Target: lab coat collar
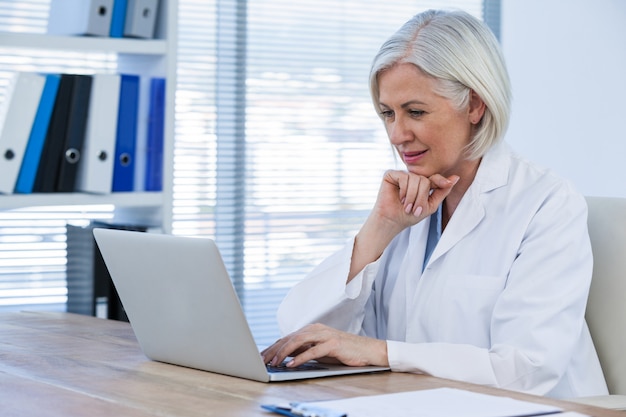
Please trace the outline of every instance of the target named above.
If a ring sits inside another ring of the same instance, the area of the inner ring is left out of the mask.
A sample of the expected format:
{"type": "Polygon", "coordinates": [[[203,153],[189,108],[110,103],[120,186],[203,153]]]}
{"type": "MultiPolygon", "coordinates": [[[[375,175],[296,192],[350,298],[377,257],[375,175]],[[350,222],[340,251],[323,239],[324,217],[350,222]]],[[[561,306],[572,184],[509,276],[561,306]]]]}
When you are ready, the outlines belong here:
{"type": "Polygon", "coordinates": [[[483,157],[475,178],[472,184],[468,190],[475,196],[485,193],[506,185],[508,181],[511,162],[510,158],[512,153],[510,146],[506,142],[501,142],[488,151],[483,157]]]}
{"type": "Polygon", "coordinates": [[[509,177],[511,148],[503,142],[496,145],[483,156],[475,178],[463,197],[434,250],[426,267],[425,272],[435,262],[475,228],[485,217],[485,203],[483,199],[483,194],[506,185],[509,177]]]}

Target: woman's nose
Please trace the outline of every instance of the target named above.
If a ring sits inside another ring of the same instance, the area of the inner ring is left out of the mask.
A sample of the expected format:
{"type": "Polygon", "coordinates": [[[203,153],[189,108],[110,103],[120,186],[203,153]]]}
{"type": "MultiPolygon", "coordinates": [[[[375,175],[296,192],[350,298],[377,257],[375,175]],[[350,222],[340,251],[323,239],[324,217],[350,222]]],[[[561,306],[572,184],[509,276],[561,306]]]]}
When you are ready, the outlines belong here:
{"type": "Polygon", "coordinates": [[[407,142],[411,140],[413,136],[411,131],[405,122],[402,118],[396,118],[394,121],[388,124],[387,129],[388,134],[391,144],[395,145],[399,145],[407,142]]]}

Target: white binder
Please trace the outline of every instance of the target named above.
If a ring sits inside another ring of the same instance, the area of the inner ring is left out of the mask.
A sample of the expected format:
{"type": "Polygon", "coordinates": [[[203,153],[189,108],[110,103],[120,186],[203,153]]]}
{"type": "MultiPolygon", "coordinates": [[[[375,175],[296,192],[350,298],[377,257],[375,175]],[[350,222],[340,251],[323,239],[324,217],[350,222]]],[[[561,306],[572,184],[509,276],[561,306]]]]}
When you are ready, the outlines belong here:
{"type": "Polygon", "coordinates": [[[140,76],[139,89],[139,95],[137,117],[137,130],[135,156],[134,191],[145,191],[145,175],[146,167],[147,145],[147,139],[149,119],[150,95],[150,76],[140,76]]]}
{"type": "Polygon", "coordinates": [[[145,38],[150,39],[154,37],[157,13],[158,13],[159,0],[128,0],[126,14],[124,33],[124,37],[145,38]]]}
{"type": "Polygon", "coordinates": [[[8,88],[6,97],[0,112],[0,192],[7,194],[13,193],[23,158],[45,83],[45,77],[36,73],[18,72],[14,76],[8,88]]]}
{"type": "Polygon", "coordinates": [[[120,76],[115,74],[95,74],[93,77],[85,139],[83,147],[83,156],[79,164],[76,181],[77,190],[86,192],[103,194],[110,193],[112,189],[112,183],[119,99],[120,87],[120,76]]]}
{"type": "Polygon", "coordinates": [[[48,23],[48,33],[60,35],[80,35],[103,36],[109,36],[112,14],[113,4],[113,0],[52,0],[50,7],[50,11],[48,23]]]}

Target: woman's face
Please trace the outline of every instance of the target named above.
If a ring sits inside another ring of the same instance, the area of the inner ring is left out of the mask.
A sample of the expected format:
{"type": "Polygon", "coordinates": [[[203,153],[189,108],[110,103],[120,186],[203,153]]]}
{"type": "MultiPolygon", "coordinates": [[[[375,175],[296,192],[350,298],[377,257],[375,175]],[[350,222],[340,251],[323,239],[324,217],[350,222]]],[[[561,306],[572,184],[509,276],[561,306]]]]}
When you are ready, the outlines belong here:
{"type": "Polygon", "coordinates": [[[413,64],[402,63],[394,66],[378,75],[379,93],[379,104],[388,136],[390,140],[410,172],[427,177],[437,173],[446,176],[454,174],[460,175],[462,179],[465,173],[472,172],[477,165],[478,161],[468,161],[465,156],[465,148],[470,142],[475,124],[479,122],[484,112],[484,103],[473,93],[469,108],[460,110],[456,109],[452,102],[436,93],[437,80],[426,75],[413,64]]]}

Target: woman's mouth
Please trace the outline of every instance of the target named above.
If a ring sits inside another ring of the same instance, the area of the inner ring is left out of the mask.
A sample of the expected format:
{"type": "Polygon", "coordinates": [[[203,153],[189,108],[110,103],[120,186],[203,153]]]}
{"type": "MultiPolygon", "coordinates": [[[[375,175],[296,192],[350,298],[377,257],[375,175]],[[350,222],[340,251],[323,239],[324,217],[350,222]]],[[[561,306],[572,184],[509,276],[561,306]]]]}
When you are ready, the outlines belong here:
{"type": "Polygon", "coordinates": [[[423,157],[426,154],[427,150],[422,150],[424,151],[408,152],[403,152],[402,156],[405,163],[405,164],[410,165],[418,163],[423,157]]]}

